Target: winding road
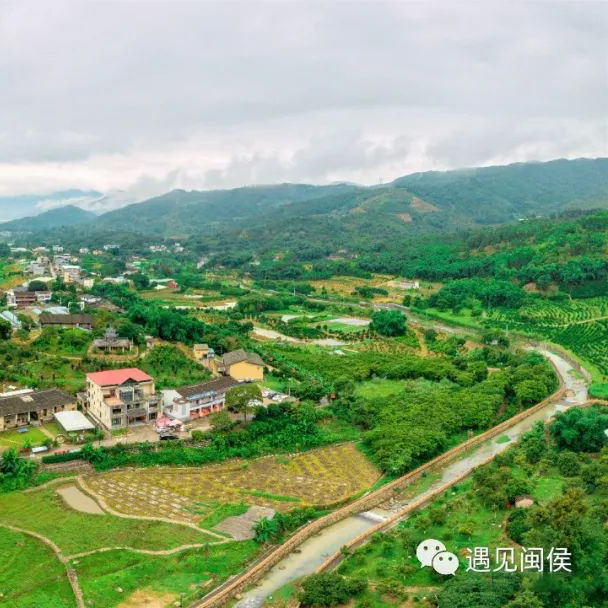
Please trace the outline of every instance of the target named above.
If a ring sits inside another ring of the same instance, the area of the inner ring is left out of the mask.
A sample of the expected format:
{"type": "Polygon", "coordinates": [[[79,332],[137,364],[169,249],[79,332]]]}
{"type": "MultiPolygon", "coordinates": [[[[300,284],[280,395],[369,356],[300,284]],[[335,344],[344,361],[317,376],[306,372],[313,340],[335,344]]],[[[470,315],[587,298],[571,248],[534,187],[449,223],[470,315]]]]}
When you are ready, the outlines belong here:
{"type": "Polygon", "coordinates": [[[477,466],[487,461],[506,449],[524,433],[530,430],[537,421],[546,421],[556,414],[571,407],[584,404],[587,399],[587,386],[579,371],[560,354],[547,349],[539,348],[538,350],[553,363],[562,380],[566,389],[566,396],[547,405],[511,427],[505,433],[510,441],[497,443],[496,438],[490,439],[478,445],[463,457],[438,469],[440,476],[429,488],[405,501],[395,503],[387,510],[378,508],[346,518],[324,529],[317,535],[303,542],[298,548],[298,552],[290,554],[271,569],[256,587],[245,593],[241,599],[235,604],[235,608],[259,608],[271,594],[292,580],[312,573],[343,546],[363,532],[375,526],[381,521],[406,507],[408,503],[414,502],[437,493],[438,489],[461,476],[470,472],[477,466]]]}

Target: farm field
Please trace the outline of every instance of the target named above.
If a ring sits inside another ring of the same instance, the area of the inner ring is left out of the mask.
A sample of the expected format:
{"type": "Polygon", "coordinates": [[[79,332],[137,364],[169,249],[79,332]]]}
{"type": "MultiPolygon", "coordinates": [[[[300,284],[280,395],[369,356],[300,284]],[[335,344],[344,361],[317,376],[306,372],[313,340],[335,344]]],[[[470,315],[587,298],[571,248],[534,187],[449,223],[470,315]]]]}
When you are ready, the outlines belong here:
{"type": "Polygon", "coordinates": [[[102,497],[112,509],[125,514],[149,516],[154,514],[181,521],[198,522],[209,518],[224,505],[243,503],[285,511],[309,505],[329,505],[343,501],[369,487],[379,478],[380,474],[351,443],[317,449],[290,456],[269,456],[250,461],[234,461],[228,464],[211,465],[199,468],[172,468],[115,471],[87,476],[84,481],[91,490],[102,497]]]}
{"type": "Polygon", "coordinates": [[[68,581],[64,567],[50,548],[30,536],[2,528],[0,534],[0,596],[2,605],[11,608],[55,608],[60,607],[71,608],[76,606],[72,590],[68,581]]]}
{"type": "Polygon", "coordinates": [[[67,506],[56,490],[59,485],[42,488],[30,493],[14,492],[0,496],[0,522],[35,532],[52,540],[66,555],[70,555],[110,546],[157,550],[169,549],[186,544],[195,544],[218,541],[216,537],[190,527],[163,522],[120,518],[109,514],[93,515],[77,511],[67,506]]]}
{"type": "Polygon", "coordinates": [[[498,328],[548,340],[565,348],[578,358],[593,376],[595,382],[602,382],[608,379],[608,297],[598,297],[582,300],[573,300],[561,302],[542,301],[515,311],[502,309],[496,309],[481,317],[472,317],[470,309],[462,309],[457,314],[452,311],[441,311],[434,309],[427,309],[422,312],[432,317],[471,328],[482,329],[487,327],[498,328]]]}
{"type": "Polygon", "coordinates": [[[174,602],[182,599],[185,607],[243,568],[257,553],[259,546],[251,540],[213,545],[205,548],[189,549],[170,555],[144,555],[126,551],[112,551],[79,558],[75,566],[86,602],[92,602],[93,606],[105,608],[139,608],[172,606],[174,602]]]}

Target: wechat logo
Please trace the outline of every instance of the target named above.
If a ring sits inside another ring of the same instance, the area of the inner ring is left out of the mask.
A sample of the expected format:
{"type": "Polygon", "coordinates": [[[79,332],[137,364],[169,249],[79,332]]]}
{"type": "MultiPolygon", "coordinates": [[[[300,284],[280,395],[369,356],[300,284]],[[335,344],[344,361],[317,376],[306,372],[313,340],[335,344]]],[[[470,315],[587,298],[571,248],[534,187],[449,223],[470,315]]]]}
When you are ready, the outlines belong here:
{"type": "Polygon", "coordinates": [[[453,553],[447,551],[445,545],[440,541],[433,539],[428,539],[421,542],[418,546],[416,552],[417,557],[423,567],[428,566],[432,567],[438,573],[444,575],[454,575],[459,566],[459,562],[457,556],[453,553]]]}

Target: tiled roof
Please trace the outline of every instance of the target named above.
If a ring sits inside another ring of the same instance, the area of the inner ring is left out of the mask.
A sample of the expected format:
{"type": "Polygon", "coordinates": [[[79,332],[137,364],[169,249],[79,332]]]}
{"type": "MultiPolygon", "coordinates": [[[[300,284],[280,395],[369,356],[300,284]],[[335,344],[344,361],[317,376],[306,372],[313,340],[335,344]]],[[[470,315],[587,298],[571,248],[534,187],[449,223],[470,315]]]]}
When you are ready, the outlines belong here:
{"type": "Polygon", "coordinates": [[[45,409],[50,409],[59,406],[64,406],[77,402],[75,397],[58,389],[50,389],[42,391],[27,393],[0,398],[0,415],[5,416],[31,411],[37,411],[45,409]]]}
{"type": "Polygon", "coordinates": [[[87,373],[87,379],[89,379],[100,386],[105,386],[120,385],[130,380],[136,382],[140,382],[152,380],[152,377],[137,368],[123,368],[125,369],[103,371],[99,372],[87,373]]]}
{"type": "Polygon", "coordinates": [[[56,324],[65,325],[74,324],[72,325],[82,324],[91,325],[93,320],[91,315],[79,313],[71,314],[60,314],[42,313],[39,318],[40,324],[56,324]]]}
{"type": "Polygon", "coordinates": [[[242,361],[246,361],[252,364],[257,365],[264,366],[264,362],[257,353],[249,352],[242,349],[232,351],[223,355],[222,360],[223,364],[228,367],[229,366],[238,363],[242,361]]]}
{"type": "Polygon", "coordinates": [[[223,392],[238,384],[238,382],[228,376],[227,376],[214,379],[207,382],[194,385],[189,385],[175,389],[178,394],[187,399],[193,396],[205,393],[210,391],[223,392]]]}

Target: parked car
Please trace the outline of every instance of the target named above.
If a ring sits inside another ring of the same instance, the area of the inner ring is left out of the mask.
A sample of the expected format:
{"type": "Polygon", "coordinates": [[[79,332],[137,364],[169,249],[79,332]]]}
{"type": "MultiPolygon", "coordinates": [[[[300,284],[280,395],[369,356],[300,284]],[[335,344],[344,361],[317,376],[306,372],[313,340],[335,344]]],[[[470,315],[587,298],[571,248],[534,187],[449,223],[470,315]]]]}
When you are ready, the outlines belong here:
{"type": "Polygon", "coordinates": [[[160,435],[160,439],[161,441],[172,440],[176,440],[179,438],[175,435],[169,434],[162,434],[160,435]]]}

